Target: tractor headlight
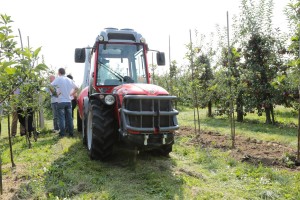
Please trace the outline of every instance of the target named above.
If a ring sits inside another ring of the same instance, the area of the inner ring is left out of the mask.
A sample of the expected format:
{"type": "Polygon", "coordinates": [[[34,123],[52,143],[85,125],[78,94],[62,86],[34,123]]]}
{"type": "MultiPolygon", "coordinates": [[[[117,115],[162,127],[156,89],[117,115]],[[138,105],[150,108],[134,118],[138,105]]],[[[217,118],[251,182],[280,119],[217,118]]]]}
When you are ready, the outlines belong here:
{"type": "Polygon", "coordinates": [[[107,105],[111,105],[115,103],[115,99],[113,95],[106,95],[104,99],[104,100],[107,105]]]}

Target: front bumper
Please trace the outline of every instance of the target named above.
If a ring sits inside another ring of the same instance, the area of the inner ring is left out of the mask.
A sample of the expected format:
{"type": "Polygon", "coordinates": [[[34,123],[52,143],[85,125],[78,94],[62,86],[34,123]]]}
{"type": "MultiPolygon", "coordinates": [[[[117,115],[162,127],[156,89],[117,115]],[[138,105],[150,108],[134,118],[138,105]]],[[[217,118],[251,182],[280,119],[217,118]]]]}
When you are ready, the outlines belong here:
{"type": "Polygon", "coordinates": [[[169,145],[174,144],[174,135],[173,133],[170,133],[166,134],[128,134],[123,137],[123,141],[134,146],[136,146],[140,148],[146,148],[144,149],[150,148],[148,149],[155,148],[160,148],[160,147],[169,145]]]}
{"type": "Polygon", "coordinates": [[[120,113],[122,124],[120,131],[123,139],[129,142],[138,146],[160,146],[172,144],[174,143],[174,133],[179,127],[176,116],[177,116],[179,112],[173,108],[172,102],[178,97],[172,96],[157,96],[135,95],[125,95],[123,100],[121,110],[120,108],[120,113]]]}

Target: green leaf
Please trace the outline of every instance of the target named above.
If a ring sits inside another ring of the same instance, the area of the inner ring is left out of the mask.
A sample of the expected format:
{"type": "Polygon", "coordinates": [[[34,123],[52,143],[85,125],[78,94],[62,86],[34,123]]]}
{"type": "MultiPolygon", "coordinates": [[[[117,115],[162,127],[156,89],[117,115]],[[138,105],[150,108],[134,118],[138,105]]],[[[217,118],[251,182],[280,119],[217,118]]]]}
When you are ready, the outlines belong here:
{"type": "Polygon", "coordinates": [[[5,70],[5,72],[9,75],[11,75],[15,74],[16,70],[15,68],[6,67],[5,70]]]}
{"type": "Polygon", "coordinates": [[[43,64],[39,64],[35,67],[35,71],[44,71],[48,69],[47,65],[43,64]]]}
{"type": "Polygon", "coordinates": [[[2,62],[0,66],[2,67],[5,68],[13,65],[17,63],[13,61],[8,61],[10,62],[2,62]],[[3,66],[1,66],[1,65],[2,65],[3,66]]]}
{"type": "Polygon", "coordinates": [[[33,56],[36,58],[41,50],[41,47],[38,48],[34,51],[33,56]]]}
{"type": "Polygon", "coordinates": [[[298,36],[292,36],[291,39],[291,41],[298,41],[298,36]]]}
{"type": "Polygon", "coordinates": [[[31,49],[25,48],[22,52],[21,50],[21,55],[25,56],[26,58],[31,59],[32,57],[30,50],[31,49]]]}

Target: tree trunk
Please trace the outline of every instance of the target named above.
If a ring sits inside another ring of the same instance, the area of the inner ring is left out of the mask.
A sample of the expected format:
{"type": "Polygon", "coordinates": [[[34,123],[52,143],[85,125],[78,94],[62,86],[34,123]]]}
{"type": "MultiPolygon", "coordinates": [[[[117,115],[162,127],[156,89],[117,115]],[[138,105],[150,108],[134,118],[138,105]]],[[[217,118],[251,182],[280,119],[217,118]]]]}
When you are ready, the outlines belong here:
{"type": "MultiPolygon", "coordinates": [[[[298,109],[298,141],[297,156],[297,161],[299,165],[300,162],[300,106],[298,109]]],[[[299,107],[300,105],[300,85],[298,86],[299,98],[299,107]]],[[[300,44],[299,47],[300,49],[300,44]]]]}
{"type": "Polygon", "coordinates": [[[243,122],[244,113],[243,110],[242,92],[240,91],[236,100],[237,104],[236,103],[237,107],[237,122],[243,122]]]}
{"type": "Polygon", "coordinates": [[[13,167],[15,167],[16,166],[14,162],[13,154],[12,143],[11,138],[11,134],[10,119],[10,115],[8,114],[7,120],[8,124],[7,128],[8,127],[9,144],[10,150],[10,155],[12,166],[13,167]]]}
{"type": "Polygon", "coordinates": [[[270,107],[266,107],[265,109],[266,117],[266,124],[272,124],[271,117],[271,108],[270,107]]]}
{"type": "MultiPolygon", "coordinates": [[[[36,128],[38,127],[42,129],[45,127],[45,123],[44,120],[45,122],[44,117],[43,106],[41,106],[38,112],[39,112],[39,118],[37,119],[39,119],[38,123],[39,121],[38,125],[40,126],[36,126],[36,128]]],[[[42,100],[42,95],[39,95],[40,106],[42,104],[43,98],[42,100]]]]}
{"type": "Polygon", "coordinates": [[[2,133],[2,120],[3,110],[1,102],[0,105],[0,137],[2,133]]]}
{"type": "Polygon", "coordinates": [[[0,195],[3,195],[3,191],[2,178],[2,166],[1,153],[0,154],[0,195]]]}
{"type": "Polygon", "coordinates": [[[273,124],[275,124],[275,119],[273,106],[271,104],[270,110],[271,109],[272,125],[273,124]]]}
{"type": "MultiPolygon", "coordinates": [[[[298,114],[298,143],[297,156],[297,160],[300,164],[300,109],[299,107],[298,114]]],[[[299,89],[299,93],[300,95],[300,91],[299,89]]],[[[300,96],[299,94],[299,98],[300,100],[300,96]]]]}
{"type": "Polygon", "coordinates": [[[237,122],[243,122],[243,118],[244,116],[243,113],[244,115],[243,111],[237,110],[237,122]]]}
{"type": "Polygon", "coordinates": [[[212,103],[210,100],[208,103],[208,117],[212,117],[212,103]]]}

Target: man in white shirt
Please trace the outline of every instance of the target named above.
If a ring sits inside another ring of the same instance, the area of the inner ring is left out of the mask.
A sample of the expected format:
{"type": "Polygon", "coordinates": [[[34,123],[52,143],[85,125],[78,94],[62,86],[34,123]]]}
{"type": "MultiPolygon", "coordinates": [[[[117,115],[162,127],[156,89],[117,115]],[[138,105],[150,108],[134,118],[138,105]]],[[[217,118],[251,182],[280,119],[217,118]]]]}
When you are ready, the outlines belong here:
{"type": "MultiPolygon", "coordinates": [[[[74,109],[76,108],[77,102],[77,95],[75,92],[75,96],[71,96],[71,100],[72,110],[72,117],[74,120],[74,109]]],[[[73,76],[70,74],[66,76],[71,79],[72,80],[73,80],[73,76]]]]}
{"type": "MultiPolygon", "coordinates": [[[[74,126],[72,116],[72,111],[71,100],[70,96],[72,96],[78,91],[78,87],[76,86],[75,82],[67,77],[66,76],[65,69],[63,68],[59,68],[58,73],[58,77],[50,84],[55,87],[57,92],[58,98],[57,97],[58,102],[57,107],[59,119],[59,125],[60,131],[59,136],[63,137],[64,135],[65,137],[65,126],[67,123],[69,134],[69,136],[73,137],[74,131],[74,126]]],[[[51,92],[54,92],[53,88],[50,88],[51,92]]]]}

